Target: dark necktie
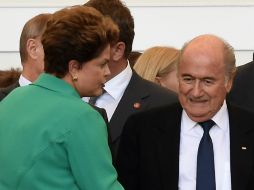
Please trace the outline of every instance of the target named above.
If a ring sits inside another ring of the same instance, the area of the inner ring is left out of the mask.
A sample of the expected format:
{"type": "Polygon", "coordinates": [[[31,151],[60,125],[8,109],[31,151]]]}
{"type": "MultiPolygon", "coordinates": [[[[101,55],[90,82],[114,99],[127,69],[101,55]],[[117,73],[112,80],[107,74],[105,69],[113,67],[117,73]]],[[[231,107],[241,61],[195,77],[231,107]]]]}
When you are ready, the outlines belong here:
{"type": "Polygon", "coordinates": [[[202,138],[199,145],[197,159],[197,167],[196,186],[196,190],[216,190],[215,175],[214,162],[214,158],[213,145],[212,140],[209,134],[209,130],[216,124],[213,120],[207,120],[209,121],[201,122],[198,124],[202,126],[202,127],[204,131],[202,138]]]}
{"type": "Polygon", "coordinates": [[[107,91],[104,89],[103,88],[102,94],[98,96],[92,97],[91,96],[88,102],[89,104],[94,105],[96,104],[96,102],[98,99],[99,98],[107,91]]]}

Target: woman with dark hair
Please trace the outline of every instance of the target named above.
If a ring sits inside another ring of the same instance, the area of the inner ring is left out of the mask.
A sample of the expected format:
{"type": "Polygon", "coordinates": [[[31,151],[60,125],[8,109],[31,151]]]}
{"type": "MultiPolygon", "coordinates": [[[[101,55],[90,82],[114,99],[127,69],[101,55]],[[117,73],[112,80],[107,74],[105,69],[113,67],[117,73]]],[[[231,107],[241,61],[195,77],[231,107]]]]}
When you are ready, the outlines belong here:
{"type": "Polygon", "coordinates": [[[80,98],[84,96],[99,96],[102,92],[102,88],[110,72],[107,64],[110,54],[110,44],[116,42],[118,37],[118,28],[109,18],[105,18],[95,9],[82,6],[77,6],[61,10],[53,14],[47,24],[47,28],[41,39],[45,53],[45,72],[31,85],[16,89],[0,103],[0,190],[7,190],[66,190],[119,190],[124,188],[117,182],[117,175],[112,163],[111,155],[107,142],[107,134],[105,122],[97,112],[80,98]]]}
{"type": "MultiPolygon", "coordinates": [[[[19,79],[21,73],[20,69],[16,69],[12,68],[9,70],[0,70],[0,89],[3,88],[5,88],[14,83],[19,79]]],[[[0,96],[1,98],[1,94],[0,96]]]]}

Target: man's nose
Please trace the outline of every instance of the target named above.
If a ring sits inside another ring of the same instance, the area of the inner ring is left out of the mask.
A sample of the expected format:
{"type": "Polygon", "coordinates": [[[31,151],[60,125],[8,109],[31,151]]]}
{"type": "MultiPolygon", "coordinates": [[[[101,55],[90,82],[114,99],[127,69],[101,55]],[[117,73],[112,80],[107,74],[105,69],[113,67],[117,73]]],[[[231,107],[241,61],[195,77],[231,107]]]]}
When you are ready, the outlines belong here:
{"type": "Polygon", "coordinates": [[[105,75],[106,77],[110,75],[111,73],[108,65],[106,65],[105,70],[105,75]]]}
{"type": "Polygon", "coordinates": [[[194,97],[198,97],[202,96],[203,90],[201,82],[197,80],[197,82],[196,80],[193,86],[192,93],[192,94],[194,97]]]}

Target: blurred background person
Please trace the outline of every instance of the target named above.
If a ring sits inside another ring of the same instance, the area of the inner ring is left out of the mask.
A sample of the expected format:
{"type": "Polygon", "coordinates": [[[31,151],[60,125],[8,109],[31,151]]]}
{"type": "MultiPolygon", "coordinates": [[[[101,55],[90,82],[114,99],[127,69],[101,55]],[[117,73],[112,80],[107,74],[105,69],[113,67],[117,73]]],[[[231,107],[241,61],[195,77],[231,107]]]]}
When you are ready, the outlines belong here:
{"type": "Polygon", "coordinates": [[[178,93],[178,85],[179,85],[177,77],[177,65],[180,53],[178,49],[171,47],[156,46],[148,49],[144,51],[142,55],[139,57],[134,66],[134,70],[142,77],[147,80],[154,82],[177,93],[178,93]]]}
{"type": "Polygon", "coordinates": [[[16,69],[12,68],[9,70],[0,70],[0,88],[9,87],[7,86],[11,85],[17,81],[18,81],[19,78],[21,73],[20,69],[16,69]]]}
{"type": "Polygon", "coordinates": [[[21,62],[23,69],[21,74],[18,80],[17,80],[12,84],[4,88],[0,88],[0,101],[6,96],[14,89],[20,86],[24,86],[29,84],[35,81],[38,77],[44,70],[44,54],[43,47],[41,43],[41,37],[44,32],[46,28],[47,21],[51,18],[51,14],[46,13],[48,14],[40,14],[36,16],[31,19],[24,25],[20,38],[20,46],[19,44],[21,62]]]}
{"type": "Polygon", "coordinates": [[[246,64],[237,67],[236,78],[235,76],[234,83],[232,89],[228,95],[228,101],[238,106],[251,111],[254,112],[254,52],[253,55],[253,60],[250,62],[246,64]]]}
{"type": "Polygon", "coordinates": [[[112,163],[110,151],[108,147],[106,125],[101,116],[89,105],[79,98],[85,96],[97,96],[101,94],[106,78],[110,73],[108,66],[110,55],[110,44],[117,42],[119,29],[109,18],[105,18],[95,9],[82,6],[77,6],[60,10],[53,14],[42,37],[42,42],[45,54],[45,71],[33,84],[17,88],[0,103],[0,189],[5,190],[37,190],[41,189],[54,190],[58,189],[65,190],[75,189],[84,190],[123,190],[122,186],[117,181],[117,175],[112,163]],[[12,115],[15,109],[15,116],[12,115]]]}
{"type": "Polygon", "coordinates": [[[140,56],[141,54],[142,56],[142,52],[136,51],[131,51],[128,57],[128,60],[131,67],[132,67],[132,69],[135,64],[137,60],[140,56]]]}

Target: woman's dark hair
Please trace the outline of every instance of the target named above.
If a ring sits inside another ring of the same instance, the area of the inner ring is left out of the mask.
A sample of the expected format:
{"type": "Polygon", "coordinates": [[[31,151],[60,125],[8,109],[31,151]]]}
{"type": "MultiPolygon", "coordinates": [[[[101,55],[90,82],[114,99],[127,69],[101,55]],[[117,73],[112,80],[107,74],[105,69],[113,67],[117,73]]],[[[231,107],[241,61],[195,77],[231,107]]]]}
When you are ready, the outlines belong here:
{"type": "Polygon", "coordinates": [[[52,74],[60,78],[64,77],[68,71],[68,65],[71,60],[75,60],[79,62],[81,68],[84,63],[93,59],[100,55],[107,45],[117,42],[119,33],[118,27],[116,26],[110,18],[104,16],[95,9],[90,7],[78,6],[73,6],[75,7],[66,8],[56,12],[52,16],[52,17],[47,24],[46,30],[42,37],[42,43],[44,48],[45,56],[45,72],[52,74]]]}

